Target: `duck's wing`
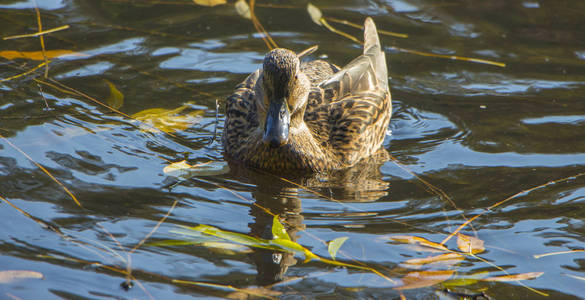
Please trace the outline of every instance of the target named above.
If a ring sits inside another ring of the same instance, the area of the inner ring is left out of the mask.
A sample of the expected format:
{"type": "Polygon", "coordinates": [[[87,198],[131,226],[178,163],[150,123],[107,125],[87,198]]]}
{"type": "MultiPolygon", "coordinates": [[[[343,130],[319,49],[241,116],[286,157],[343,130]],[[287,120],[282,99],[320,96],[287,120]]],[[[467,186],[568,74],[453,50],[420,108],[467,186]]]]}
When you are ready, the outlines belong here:
{"type": "Polygon", "coordinates": [[[222,138],[225,150],[228,155],[235,156],[245,148],[247,144],[249,136],[259,125],[259,118],[255,100],[258,81],[260,77],[260,69],[251,74],[241,83],[236,87],[232,95],[227,98],[225,109],[225,124],[222,138]]]}
{"type": "Polygon", "coordinates": [[[356,163],[362,158],[370,155],[379,149],[384,139],[392,110],[390,93],[388,89],[387,74],[387,69],[384,52],[382,51],[375,26],[371,18],[367,18],[365,22],[364,37],[364,52],[338,72],[312,90],[304,119],[317,141],[337,158],[342,165],[350,166],[356,163]]]}

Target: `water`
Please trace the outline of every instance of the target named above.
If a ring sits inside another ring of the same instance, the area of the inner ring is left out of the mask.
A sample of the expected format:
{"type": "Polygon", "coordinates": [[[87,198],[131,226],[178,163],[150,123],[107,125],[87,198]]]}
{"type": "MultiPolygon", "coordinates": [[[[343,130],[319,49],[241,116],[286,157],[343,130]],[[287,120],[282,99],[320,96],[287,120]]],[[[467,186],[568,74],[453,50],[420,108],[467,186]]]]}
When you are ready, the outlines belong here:
{"type": "MultiPolygon", "coordinates": [[[[583,3],[559,0],[466,2],[462,1],[322,1],[315,3],[326,16],[360,23],[370,14],[380,29],[410,34],[408,40],[384,36],[395,110],[384,146],[399,163],[390,161],[331,178],[302,178],[303,189],[270,175],[226,165],[219,142],[209,143],[216,130],[216,98],[220,103],[243,78],[258,67],[267,48],[249,20],[239,17],[231,3],[210,8],[189,3],[142,1],[69,1],[41,0],[39,4],[45,30],[68,24],[70,28],[44,38],[48,50],[66,49],[84,54],[52,60],[48,76],[103,103],[111,95],[105,78],[125,95],[121,111],[128,115],[152,108],[174,109],[187,104],[186,112],[198,112],[195,124],[171,135],[147,131],[136,123],[42,77],[42,70],[0,84],[0,147],[0,195],[39,220],[25,216],[3,201],[0,207],[0,270],[29,270],[43,273],[44,280],[26,279],[0,284],[2,298],[146,298],[237,297],[232,292],[209,286],[193,286],[171,281],[178,279],[249,288],[285,280],[268,288],[281,298],[400,298],[396,285],[370,272],[332,266],[315,261],[303,263],[303,257],[255,249],[232,254],[197,245],[156,246],[154,242],[177,238],[178,225],[194,226],[201,224],[260,237],[269,237],[272,218],[260,206],[286,217],[292,238],[318,255],[329,258],[325,241],[348,236],[337,259],[363,262],[396,280],[411,271],[401,264],[407,259],[428,257],[432,253],[388,241],[392,235],[414,235],[439,243],[465,221],[460,214],[470,217],[516,193],[585,171],[585,43],[582,18],[583,3]],[[91,263],[126,269],[128,258],[120,248],[133,249],[177,202],[175,209],[147,242],[130,255],[135,285],[129,292],[120,287],[126,276],[91,263]],[[188,180],[178,181],[162,172],[168,162],[186,159],[192,164],[213,163],[188,180]],[[479,58],[506,63],[506,67],[421,56],[397,51],[395,47],[435,53],[479,58]],[[8,142],[18,147],[70,189],[85,209],[80,209],[66,192],[8,142]],[[427,190],[421,179],[444,191],[454,202],[427,190]],[[62,235],[42,226],[51,223],[62,235]],[[104,249],[114,249],[121,257],[104,249]]],[[[583,252],[533,258],[536,254],[585,249],[585,178],[577,177],[522,194],[480,217],[461,232],[484,240],[486,251],[452,266],[423,265],[422,270],[456,270],[458,278],[486,271],[495,276],[530,272],[545,272],[541,277],[521,283],[559,300],[584,297],[585,261],[583,252]]],[[[319,43],[319,54],[342,66],[359,53],[360,46],[311,22],[303,2],[292,2],[281,8],[262,1],[255,8],[259,20],[280,46],[298,51],[319,43]]],[[[37,28],[33,1],[1,1],[0,22],[2,37],[35,32],[37,28]]],[[[451,290],[472,295],[481,291],[496,299],[532,299],[545,298],[517,282],[479,282],[451,290]]],[[[37,66],[41,61],[1,59],[0,78],[8,78],[37,66]]],[[[403,291],[408,299],[448,299],[441,285],[403,291]]],[[[38,37],[2,41],[0,50],[40,51],[38,37]]],[[[360,30],[331,22],[335,27],[360,38],[360,30]]],[[[445,245],[457,250],[454,238],[445,245]]]]}

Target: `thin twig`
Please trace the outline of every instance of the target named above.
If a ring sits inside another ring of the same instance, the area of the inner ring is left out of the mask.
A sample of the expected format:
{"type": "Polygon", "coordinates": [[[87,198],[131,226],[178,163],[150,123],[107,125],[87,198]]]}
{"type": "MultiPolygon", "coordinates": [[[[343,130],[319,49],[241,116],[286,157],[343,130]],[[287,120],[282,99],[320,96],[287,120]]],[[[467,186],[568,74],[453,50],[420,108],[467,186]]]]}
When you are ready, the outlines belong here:
{"type": "MultiPolygon", "coordinates": [[[[48,79],[48,74],[49,68],[48,63],[48,59],[45,52],[46,50],[45,48],[44,37],[43,35],[39,35],[40,42],[43,56],[45,63],[45,70],[44,77],[48,79]]],[[[37,4],[36,0],[33,0],[35,11],[36,12],[38,28],[38,32],[42,32],[42,25],[40,11],[37,4]]]]}
{"type": "Polygon", "coordinates": [[[65,192],[69,195],[80,208],[84,208],[83,207],[76,197],[74,195],[67,187],[51,174],[48,170],[38,163],[31,157],[26,153],[3,136],[0,133],[0,139],[4,140],[7,143],[13,148],[16,150],[28,159],[46,174],[55,182],[62,187],[65,192]]]}
{"type": "Polygon", "coordinates": [[[59,27],[33,33],[29,34],[15,35],[13,36],[3,37],[3,40],[7,40],[14,39],[32,37],[36,37],[47,34],[67,29],[71,26],[67,25],[64,25],[59,27]]]}

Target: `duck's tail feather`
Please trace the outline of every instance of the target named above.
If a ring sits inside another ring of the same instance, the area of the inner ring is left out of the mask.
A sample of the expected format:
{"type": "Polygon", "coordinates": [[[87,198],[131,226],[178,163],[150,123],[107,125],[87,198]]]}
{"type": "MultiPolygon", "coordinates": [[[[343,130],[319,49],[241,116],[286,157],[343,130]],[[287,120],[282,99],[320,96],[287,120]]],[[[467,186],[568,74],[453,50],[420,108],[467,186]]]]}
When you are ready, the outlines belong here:
{"type": "Polygon", "coordinates": [[[364,49],[363,53],[348,64],[340,71],[324,82],[319,85],[324,88],[337,86],[339,96],[343,96],[351,92],[359,92],[371,90],[380,90],[384,91],[388,89],[387,67],[384,53],[382,50],[377,31],[374,22],[369,16],[364,23],[364,49]]]}
{"type": "Polygon", "coordinates": [[[379,36],[376,27],[372,18],[368,17],[365,21],[364,26],[364,56],[369,58],[379,86],[384,89],[388,89],[387,82],[388,78],[387,73],[387,67],[384,53],[380,43],[379,36]]]}

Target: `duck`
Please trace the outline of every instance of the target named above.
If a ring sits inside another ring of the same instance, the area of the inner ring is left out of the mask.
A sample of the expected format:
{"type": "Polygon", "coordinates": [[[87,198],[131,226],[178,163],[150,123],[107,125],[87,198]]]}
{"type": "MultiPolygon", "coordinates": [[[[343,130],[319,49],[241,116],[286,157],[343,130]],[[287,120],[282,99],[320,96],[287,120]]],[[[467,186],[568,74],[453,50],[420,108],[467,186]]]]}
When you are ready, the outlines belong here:
{"type": "Polygon", "coordinates": [[[305,58],[317,50],[317,45],[298,53],[288,49],[276,48],[266,53],[261,67],[249,75],[244,81],[237,85],[233,93],[226,100],[222,143],[226,160],[236,162],[249,167],[276,173],[294,171],[312,173],[325,173],[350,168],[381,149],[392,114],[392,103],[389,88],[385,54],[382,48],[374,21],[369,16],[364,23],[364,34],[363,53],[341,68],[327,61],[319,59],[306,62],[305,58]]]}

